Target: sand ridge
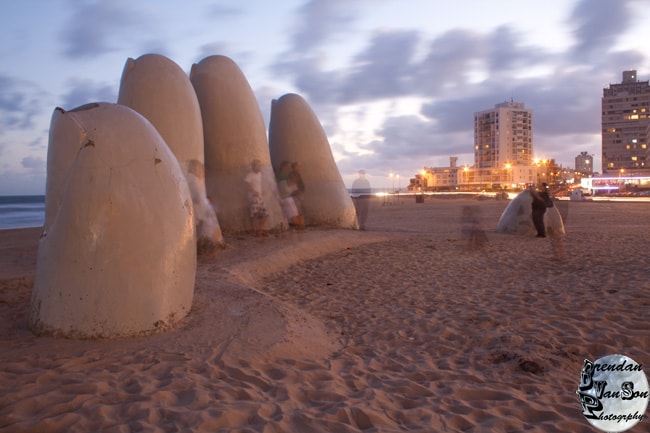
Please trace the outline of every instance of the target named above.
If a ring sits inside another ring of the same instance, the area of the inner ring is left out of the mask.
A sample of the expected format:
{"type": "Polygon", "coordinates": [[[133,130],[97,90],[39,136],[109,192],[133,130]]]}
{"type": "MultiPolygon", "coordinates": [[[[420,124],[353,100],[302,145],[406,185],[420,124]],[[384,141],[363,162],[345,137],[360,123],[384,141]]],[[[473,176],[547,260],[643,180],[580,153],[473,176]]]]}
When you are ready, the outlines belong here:
{"type": "MultiPolygon", "coordinates": [[[[265,239],[241,237],[228,240],[230,247],[200,261],[193,312],[179,329],[143,338],[102,341],[59,340],[33,337],[26,328],[25,315],[32,269],[11,264],[0,275],[0,366],[0,431],[225,431],[271,432],[512,431],[594,431],[583,418],[575,392],[583,359],[621,352],[645,366],[650,359],[650,334],[646,318],[650,303],[644,252],[650,236],[646,204],[572,203],[563,211],[567,228],[566,259],[556,257],[550,239],[497,234],[493,228],[507,202],[428,199],[422,205],[405,201],[388,207],[378,200],[372,201],[368,232],[313,230],[265,239]],[[488,241],[481,249],[469,249],[462,234],[461,210],[465,205],[477,206],[488,241]]],[[[631,431],[644,431],[649,421],[645,420],[631,431]]],[[[7,263],[6,252],[0,248],[0,263],[7,263]]],[[[8,251],[27,251],[12,243],[8,251]]]]}

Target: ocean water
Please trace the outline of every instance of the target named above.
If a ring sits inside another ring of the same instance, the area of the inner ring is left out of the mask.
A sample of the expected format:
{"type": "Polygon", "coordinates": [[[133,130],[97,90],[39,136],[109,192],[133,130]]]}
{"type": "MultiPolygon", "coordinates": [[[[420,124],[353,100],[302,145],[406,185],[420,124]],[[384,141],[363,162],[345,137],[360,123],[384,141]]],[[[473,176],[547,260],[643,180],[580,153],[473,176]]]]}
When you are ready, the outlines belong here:
{"type": "Polygon", "coordinates": [[[0,196],[0,230],[5,229],[36,227],[40,227],[44,224],[45,214],[45,195],[34,195],[32,196],[0,196]]]}

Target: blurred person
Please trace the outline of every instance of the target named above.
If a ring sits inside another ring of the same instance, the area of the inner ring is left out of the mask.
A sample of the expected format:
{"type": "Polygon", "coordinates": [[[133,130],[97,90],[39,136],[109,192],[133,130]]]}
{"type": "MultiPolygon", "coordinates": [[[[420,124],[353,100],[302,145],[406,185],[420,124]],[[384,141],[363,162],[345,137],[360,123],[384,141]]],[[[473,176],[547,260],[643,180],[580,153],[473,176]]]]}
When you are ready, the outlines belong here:
{"type": "Polygon", "coordinates": [[[351,190],[351,194],[354,203],[360,230],[365,230],[369,207],[369,203],[371,196],[371,187],[370,183],[366,177],[366,172],[362,169],[358,171],[358,178],[353,181],[351,190]]]}
{"type": "Polygon", "coordinates": [[[300,215],[294,195],[299,189],[295,176],[292,172],[292,164],[288,161],[283,161],[280,166],[276,175],[276,179],[278,187],[278,191],[280,198],[280,203],[284,214],[288,221],[290,226],[294,228],[300,228],[301,225],[299,219],[300,215]]]}
{"type": "Polygon", "coordinates": [[[258,159],[254,159],[251,163],[251,169],[244,179],[244,181],[247,185],[248,189],[249,215],[251,220],[252,232],[254,236],[264,236],[264,225],[268,217],[268,212],[262,197],[262,184],[261,161],[258,159]]]}
{"type": "Polygon", "coordinates": [[[294,197],[297,198],[297,202],[301,201],[301,198],[305,191],[305,187],[303,179],[301,174],[301,170],[300,166],[298,162],[292,162],[291,165],[290,177],[293,179],[296,185],[296,190],[293,194],[294,197]]]}
{"type": "Polygon", "coordinates": [[[464,206],[462,209],[462,215],[461,220],[462,226],[461,233],[467,238],[468,244],[468,249],[473,250],[480,249],[487,241],[487,236],[480,226],[479,210],[477,206],[464,206]]]}
{"type": "Polygon", "coordinates": [[[298,215],[295,219],[295,223],[298,229],[304,227],[304,205],[303,198],[305,190],[305,185],[302,177],[301,170],[300,166],[298,162],[293,162],[291,165],[290,179],[296,187],[295,191],[293,191],[292,196],[295,202],[298,211],[298,215]]]}
{"type": "Polygon", "coordinates": [[[205,181],[205,172],[204,165],[199,161],[194,159],[189,162],[188,172],[186,176],[188,182],[193,203],[194,215],[194,219],[197,236],[197,251],[201,254],[211,252],[218,245],[223,243],[223,238],[214,207],[213,206],[206,194],[205,181]]]}

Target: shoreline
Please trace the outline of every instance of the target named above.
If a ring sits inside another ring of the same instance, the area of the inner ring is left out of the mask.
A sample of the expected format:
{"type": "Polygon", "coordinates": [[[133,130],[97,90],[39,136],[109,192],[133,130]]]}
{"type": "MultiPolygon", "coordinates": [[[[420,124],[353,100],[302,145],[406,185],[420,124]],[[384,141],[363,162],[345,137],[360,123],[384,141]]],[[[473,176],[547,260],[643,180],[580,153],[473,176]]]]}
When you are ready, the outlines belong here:
{"type": "MultiPolygon", "coordinates": [[[[494,200],[496,192],[438,192],[434,193],[428,192],[423,193],[413,192],[406,192],[394,193],[382,192],[372,194],[371,198],[376,201],[380,201],[388,205],[394,205],[394,201],[403,202],[413,201],[416,196],[424,195],[425,199],[434,200],[494,200]]],[[[650,203],[650,196],[618,196],[614,195],[610,196],[602,195],[604,196],[591,196],[583,202],[600,203],[606,202],[617,203],[650,203]]],[[[38,225],[31,225],[27,226],[12,226],[4,227],[0,226],[0,234],[4,231],[11,230],[36,229],[42,227],[38,225]]],[[[554,197],[554,200],[560,202],[572,202],[568,197],[554,197]]],[[[45,196],[24,196],[27,197],[43,197],[43,201],[45,196]]],[[[44,220],[44,212],[42,216],[37,219],[44,220]]],[[[511,193],[513,198],[517,193],[511,193]]],[[[578,203],[575,200],[571,203],[578,203]]]]}

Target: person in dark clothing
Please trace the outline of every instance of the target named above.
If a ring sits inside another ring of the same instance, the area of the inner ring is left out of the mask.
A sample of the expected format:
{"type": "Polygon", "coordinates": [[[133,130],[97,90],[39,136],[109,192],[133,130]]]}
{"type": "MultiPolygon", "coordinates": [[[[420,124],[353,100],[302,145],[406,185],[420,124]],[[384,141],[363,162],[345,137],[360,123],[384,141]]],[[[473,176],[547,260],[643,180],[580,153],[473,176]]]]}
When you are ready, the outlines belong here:
{"type": "Polygon", "coordinates": [[[544,216],[547,207],[552,207],[553,204],[548,192],[548,187],[546,183],[542,183],[542,191],[537,191],[531,188],[530,192],[533,199],[532,204],[532,217],[533,223],[537,232],[537,237],[545,237],[546,235],[544,220],[544,216]]]}

